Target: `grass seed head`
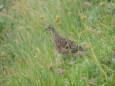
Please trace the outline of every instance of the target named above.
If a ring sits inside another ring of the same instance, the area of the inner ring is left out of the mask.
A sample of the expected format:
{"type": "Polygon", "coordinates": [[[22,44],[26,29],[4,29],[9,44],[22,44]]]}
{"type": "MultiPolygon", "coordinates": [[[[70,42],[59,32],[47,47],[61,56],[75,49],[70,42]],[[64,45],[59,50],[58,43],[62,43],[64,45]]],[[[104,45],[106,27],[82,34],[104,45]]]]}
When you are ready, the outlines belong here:
{"type": "Polygon", "coordinates": [[[50,70],[52,70],[55,66],[56,65],[52,64],[47,68],[50,70]]]}
{"type": "Polygon", "coordinates": [[[80,19],[83,20],[87,20],[88,18],[88,16],[81,16],[80,19]]]}
{"type": "Polygon", "coordinates": [[[112,27],[115,27],[115,25],[112,25],[112,27]]]}
{"type": "Polygon", "coordinates": [[[61,75],[66,71],[64,69],[60,68],[57,69],[60,75],[61,75]]]}
{"type": "Polygon", "coordinates": [[[61,18],[58,14],[56,17],[56,22],[59,22],[61,18]]]}
{"type": "Polygon", "coordinates": [[[104,5],[105,7],[105,2],[102,2],[98,4],[103,7],[104,5]]]}
{"type": "Polygon", "coordinates": [[[115,56],[115,52],[113,52],[113,56],[115,56]]]}
{"type": "Polygon", "coordinates": [[[87,7],[91,7],[92,6],[90,2],[84,2],[83,4],[87,6],[87,7]]]}
{"type": "Polygon", "coordinates": [[[102,32],[98,31],[97,30],[96,34],[100,34],[102,32]]]}
{"type": "Polygon", "coordinates": [[[43,20],[45,18],[42,16],[39,18],[43,20]]]}
{"type": "Polygon", "coordinates": [[[3,51],[1,54],[2,57],[5,57],[6,55],[5,51],[4,53],[3,51]]]}

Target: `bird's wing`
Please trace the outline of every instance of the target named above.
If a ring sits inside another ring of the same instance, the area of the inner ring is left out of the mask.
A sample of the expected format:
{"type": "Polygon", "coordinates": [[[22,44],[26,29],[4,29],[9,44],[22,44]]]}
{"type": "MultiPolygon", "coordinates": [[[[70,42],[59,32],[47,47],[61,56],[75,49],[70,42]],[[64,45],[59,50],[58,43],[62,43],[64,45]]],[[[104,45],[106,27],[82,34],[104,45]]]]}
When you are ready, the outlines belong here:
{"type": "Polygon", "coordinates": [[[79,51],[83,51],[85,49],[74,42],[70,40],[68,40],[68,41],[70,48],[71,52],[73,53],[77,53],[79,51]]]}
{"type": "Polygon", "coordinates": [[[69,45],[66,40],[65,38],[60,38],[59,40],[55,40],[55,47],[58,52],[63,54],[67,54],[69,51],[69,45]]]}
{"type": "Polygon", "coordinates": [[[74,42],[70,40],[63,38],[59,39],[61,40],[57,40],[59,41],[58,44],[58,50],[62,53],[67,53],[71,52],[72,53],[76,53],[81,50],[82,50],[84,49],[80,46],[79,46],[74,42]]]}

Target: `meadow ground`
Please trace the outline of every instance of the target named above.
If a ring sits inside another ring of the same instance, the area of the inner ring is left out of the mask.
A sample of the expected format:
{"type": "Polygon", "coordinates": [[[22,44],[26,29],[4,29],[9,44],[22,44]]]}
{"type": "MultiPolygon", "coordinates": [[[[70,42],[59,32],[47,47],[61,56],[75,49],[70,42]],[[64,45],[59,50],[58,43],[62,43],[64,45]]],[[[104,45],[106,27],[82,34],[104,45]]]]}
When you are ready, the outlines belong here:
{"type": "Polygon", "coordinates": [[[0,86],[115,86],[115,0],[8,0],[1,0],[0,5],[0,86]],[[44,31],[44,27],[48,24],[55,26],[57,31],[64,37],[70,39],[83,46],[88,50],[83,56],[78,56],[74,62],[71,62],[71,59],[63,60],[62,58],[54,49],[50,32],[44,31]]]}

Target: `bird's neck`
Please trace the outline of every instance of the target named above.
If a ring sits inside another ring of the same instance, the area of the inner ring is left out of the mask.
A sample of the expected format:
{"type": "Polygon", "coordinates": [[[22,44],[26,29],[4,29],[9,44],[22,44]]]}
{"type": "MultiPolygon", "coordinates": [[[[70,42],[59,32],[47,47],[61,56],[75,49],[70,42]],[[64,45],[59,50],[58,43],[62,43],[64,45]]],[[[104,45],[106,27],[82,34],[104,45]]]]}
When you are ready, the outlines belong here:
{"type": "Polygon", "coordinates": [[[52,31],[53,38],[56,39],[56,40],[62,38],[60,36],[54,28],[52,31]]]}

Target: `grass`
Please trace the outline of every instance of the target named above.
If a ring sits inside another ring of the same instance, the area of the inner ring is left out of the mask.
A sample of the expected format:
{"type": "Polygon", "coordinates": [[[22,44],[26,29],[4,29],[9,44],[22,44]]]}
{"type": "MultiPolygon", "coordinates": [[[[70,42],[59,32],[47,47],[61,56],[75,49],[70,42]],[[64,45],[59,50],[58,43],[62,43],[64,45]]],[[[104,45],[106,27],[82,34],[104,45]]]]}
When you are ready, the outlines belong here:
{"type": "Polygon", "coordinates": [[[112,25],[115,25],[115,11],[114,13],[115,5],[115,0],[109,0],[108,1],[102,0],[89,0],[86,5],[86,0],[27,0],[14,0],[12,4],[8,10],[4,10],[0,12],[0,70],[0,85],[3,86],[115,86],[115,55],[112,53],[115,53],[114,48],[115,50],[115,27],[112,25]],[[62,60],[62,57],[54,50],[52,41],[52,37],[50,32],[45,32],[44,29],[48,23],[56,27],[56,29],[63,37],[71,39],[77,43],[82,45],[87,48],[87,52],[83,55],[78,57],[74,64],[67,64],[72,60],[68,58],[66,61],[62,60]],[[58,73],[60,67],[60,72],[63,71],[63,75],[58,73]],[[55,60],[58,59],[59,61],[55,60]]]}

